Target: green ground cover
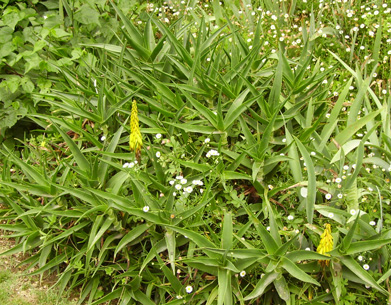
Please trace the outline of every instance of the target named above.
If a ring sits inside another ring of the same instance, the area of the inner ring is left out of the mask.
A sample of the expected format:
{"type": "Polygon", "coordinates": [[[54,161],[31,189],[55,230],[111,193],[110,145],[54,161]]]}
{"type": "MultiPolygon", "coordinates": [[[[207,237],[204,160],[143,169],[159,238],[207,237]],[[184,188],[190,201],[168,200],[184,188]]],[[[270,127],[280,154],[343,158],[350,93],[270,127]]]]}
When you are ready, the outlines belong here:
{"type": "MultiPolygon", "coordinates": [[[[118,304],[384,304],[391,302],[390,267],[391,218],[390,214],[391,128],[390,124],[391,86],[391,5],[381,1],[165,1],[33,1],[1,1],[0,40],[0,174],[1,230],[8,231],[17,244],[2,254],[29,253],[23,267],[31,275],[54,273],[59,294],[70,289],[80,292],[77,302],[95,305],[110,302],[118,304]]],[[[0,273],[0,282],[9,275],[0,273]]]]}

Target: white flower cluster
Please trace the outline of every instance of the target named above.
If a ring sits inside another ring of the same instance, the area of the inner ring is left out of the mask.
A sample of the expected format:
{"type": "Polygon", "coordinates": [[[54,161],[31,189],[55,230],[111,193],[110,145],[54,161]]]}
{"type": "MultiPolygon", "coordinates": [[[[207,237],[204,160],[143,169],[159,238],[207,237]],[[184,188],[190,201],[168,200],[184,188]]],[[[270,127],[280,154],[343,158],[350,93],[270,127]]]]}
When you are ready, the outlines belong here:
{"type": "Polygon", "coordinates": [[[203,182],[200,180],[193,180],[192,183],[194,185],[203,186],[203,182]]]}
{"type": "MultiPolygon", "coordinates": [[[[178,191],[182,189],[182,185],[183,186],[188,183],[188,180],[182,176],[177,175],[174,181],[173,180],[169,181],[169,183],[172,187],[174,184],[175,189],[178,191]],[[179,183],[177,182],[179,179],[179,183]]],[[[190,186],[183,187],[183,194],[189,194],[193,192],[193,186],[189,185],[190,186]]],[[[197,186],[202,186],[205,184],[200,180],[193,180],[192,183],[192,185],[197,186]]],[[[204,189],[200,189],[201,194],[203,190],[204,189]]],[[[174,196],[176,196],[177,193],[174,192],[174,196]]]]}
{"type": "Polygon", "coordinates": [[[219,156],[219,152],[217,150],[211,149],[206,155],[207,158],[210,158],[212,156],[219,156]]]}
{"type": "Polygon", "coordinates": [[[126,163],[128,162],[124,163],[122,167],[125,168],[132,168],[136,165],[134,164],[137,164],[137,161],[129,163],[126,163]]]}

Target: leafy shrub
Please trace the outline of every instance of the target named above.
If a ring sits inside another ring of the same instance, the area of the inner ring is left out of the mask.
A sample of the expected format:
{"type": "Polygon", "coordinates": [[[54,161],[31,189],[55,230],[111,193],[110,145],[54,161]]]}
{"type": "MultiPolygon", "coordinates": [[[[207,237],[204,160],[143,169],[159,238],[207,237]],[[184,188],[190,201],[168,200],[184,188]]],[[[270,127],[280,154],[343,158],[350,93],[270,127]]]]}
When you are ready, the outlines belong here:
{"type": "Polygon", "coordinates": [[[57,271],[60,289],[81,287],[80,303],[86,300],[94,305],[119,298],[121,303],[163,304],[202,303],[232,304],[250,302],[301,304],[314,303],[323,304],[386,300],[389,296],[387,284],[391,235],[386,215],[389,209],[390,149],[389,98],[381,100],[370,86],[374,70],[364,77],[360,68],[352,69],[346,62],[350,57],[338,49],[325,53],[322,47],[339,36],[323,37],[314,31],[320,23],[313,16],[302,24],[300,46],[287,44],[295,35],[275,31],[277,24],[282,29],[301,17],[305,18],[304,7],[286,9],[268,1],[258,9],[247,3],[242,8],[229,1],[224,9],[218,2],[186,5],[178,2],[159,11],[152,3],[131,18],[124,6],[103,2],[93,5],[81,3],[73,8],[63,0],[65,15],[56,29],[61,37],[55,37],[54,46],[47,49],[47,67],[54,67],[47,76],[53,83],[44,90],[30,92],[32,98],[44,111],[23,113],[41,128],[40,135],[30,134],[15,151],[3,145],[1,193],[4,206],[1,229],[13,231],[20,243],[5,254],[35,250],[25,263],[39,268],[32,274],[57,271]],[[140,159],[129,151],[130,118],[136,100],[143,143],[140,159]],[[351,93],[354,82],[359,92],[351,93]],[[66,43],[75,44],[77,48],[67,48],[66,43]],[[113,32],[103,30],[113,24],[113,32]]]}

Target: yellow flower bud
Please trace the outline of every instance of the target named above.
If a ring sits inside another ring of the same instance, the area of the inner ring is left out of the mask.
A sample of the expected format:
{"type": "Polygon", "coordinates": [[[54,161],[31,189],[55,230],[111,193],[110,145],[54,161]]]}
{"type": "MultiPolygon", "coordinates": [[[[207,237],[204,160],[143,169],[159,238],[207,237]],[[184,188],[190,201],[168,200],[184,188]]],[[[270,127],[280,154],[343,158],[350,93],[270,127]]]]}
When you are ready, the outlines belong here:
{"type": "MultiPolygon", "coordinates": [[[[321,234],[321,239],[319,244],[317,248],[317,252],[320,254],[328,256],[331,256],[327,253],[333,250],[333,238],[331,234],[331,225],[326,223],[325,227],[326,227],[322,235],[321,234]]],[[[318,262],[324,265],[329,265],[329,261],[327,260],[321,260],[318,262]]]]}
{"type": "Polygon", "coordinates": [[[130,130],[131,130],[129,142],[130,149],[131,151],[135,151],[136,155],[136,157],[139,161],[141,153],[142,142],[142,138],[139,126],[138,112],[137,108],[137,104],[135,100],[133,100],[132,107],[130,123],[130,130]]]}

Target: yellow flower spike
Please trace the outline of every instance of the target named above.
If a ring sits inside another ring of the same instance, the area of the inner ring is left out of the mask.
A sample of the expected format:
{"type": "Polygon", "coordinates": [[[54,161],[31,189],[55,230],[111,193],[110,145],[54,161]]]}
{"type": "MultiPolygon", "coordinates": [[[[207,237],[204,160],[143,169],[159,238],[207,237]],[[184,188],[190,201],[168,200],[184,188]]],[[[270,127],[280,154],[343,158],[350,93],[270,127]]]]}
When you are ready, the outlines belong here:
{"type": "Polygon", "coordinates": [[[131,130],[129,142],[130,149],[131,151],[135,151],[136,157],[136,158],[140,164],[141,151],[142,143],[142,138],[139,126],[138,112],[137,108],[137,104],[135,100],[133,100],[132,107],[130,123],[130,130],[131,130]]]}
{"type": "MultiPolygon", "coordinates": [[[[331,256],[327,253],[333,250],[333,238],[331,234],[331,225],[329,224],[325,224],[325,229],[322,235],[321,234],[321,239],[318,247],[317,248],[317,253],[328,256],[331,256]]],[[[324,266],[325,265],[329,266],[329,261],[327,260],[319,260],[319,263],[324,266]]]]}

